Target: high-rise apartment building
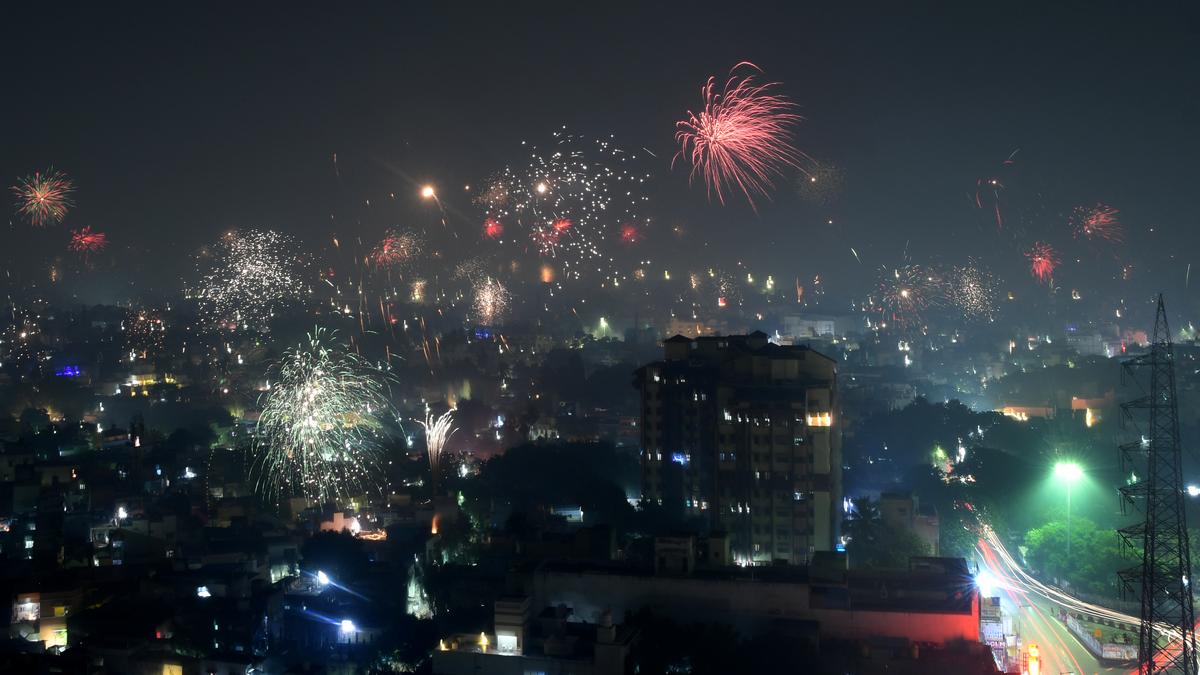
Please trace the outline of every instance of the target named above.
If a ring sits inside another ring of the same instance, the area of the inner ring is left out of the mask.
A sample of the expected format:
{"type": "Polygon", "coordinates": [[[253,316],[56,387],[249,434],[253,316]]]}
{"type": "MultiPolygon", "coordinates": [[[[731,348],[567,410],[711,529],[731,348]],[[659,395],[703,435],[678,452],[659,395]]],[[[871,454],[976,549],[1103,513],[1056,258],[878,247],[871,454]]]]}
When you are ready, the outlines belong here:
{"type": "Polygon", "coordinates": [[[637,369],[634,383],[642,398],[642,495],[708,530],[728,534],[733,558],[744,565],[780,561],[804,565],[814,552],[834,549],[841,516],[841,450],[835,361],[807,347],[773,345],[763,332],[748,335],[687,338],[679,335],[664,341],[664,359],[637,369]]]}

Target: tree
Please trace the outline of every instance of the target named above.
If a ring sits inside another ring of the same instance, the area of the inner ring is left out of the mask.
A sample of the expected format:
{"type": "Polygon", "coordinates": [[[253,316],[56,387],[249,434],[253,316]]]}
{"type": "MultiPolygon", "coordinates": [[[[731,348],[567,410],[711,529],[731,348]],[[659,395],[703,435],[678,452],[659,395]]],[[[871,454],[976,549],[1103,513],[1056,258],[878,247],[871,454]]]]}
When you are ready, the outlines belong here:
{"type": "Polygon", "coordinates": [[[460,485],[468,500],[481,504],[510,503],[514,512],[531,512],[563,505],[579,505],[595,521],[618,525],[628,522],[634,512],[626,499],[627,486],[636,486],[639,474],[638,459],[635,453],[619,450],[606,443],[562,443],[558,444],[529,444],[515,447],[485,462],[478,477],[462,480],[460,485]]]}
{"type": "Polygon", "coordinates": [[[1091,521],[1082,517],[1072,517],[1070,530],[1071,554],[1067,558],[1067,526],[1064,520],[1053,520],[1029,531],[1025,537],[1026,559],[1034,569],[1049,577],[1065,581],[1073,588],[1090,593],[1103,594],[1116,593],[1116,571],[1133,564],[1130,560],[1122,558],[1119,541],[1115,531],[1100,529],[1091,521]]]}
{"type": "Polygon", "coordinates": [[[352,579],[360,577],[369,568],[369,561],[362,542],[344,530],[343,532],[319,532],[304,542],[301,551],[304,567],[314,572],[318,570],[326,572],[330,577],[341,579],[352,579]]]}
{"type": "Polygon", "coordinates": [[[877,503],[866,497],[852,499],[853,506],[851,516],[843,523],[843,530],[849,538],[846,548],[849,565],[857,569],[907,568],[911,557],[929,555],[928,547],[917,535],[908,529],[887,527],[883,521],[877,503]]]}

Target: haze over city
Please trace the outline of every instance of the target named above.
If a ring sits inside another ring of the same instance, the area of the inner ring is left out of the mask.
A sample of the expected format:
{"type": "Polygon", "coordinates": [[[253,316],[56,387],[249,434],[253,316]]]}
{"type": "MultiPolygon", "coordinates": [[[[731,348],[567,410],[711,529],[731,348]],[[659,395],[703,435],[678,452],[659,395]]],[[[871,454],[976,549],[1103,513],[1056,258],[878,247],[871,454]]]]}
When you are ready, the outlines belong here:
{"type": "Polygon", "coordinates": [[[987,3],[598,6],[526,3],[486,6],[355,3],[11,6],[0,39],[10,76],[0,155],[5,225],[0,231],[0,599],[13,605],[0,665],[7,672],[184,673],[921,673],[1197,672],[1190,556],[1200,494],[1200,379],[1192,273],[1196,96],[1198,13],[1186,5],[987,3]]]}

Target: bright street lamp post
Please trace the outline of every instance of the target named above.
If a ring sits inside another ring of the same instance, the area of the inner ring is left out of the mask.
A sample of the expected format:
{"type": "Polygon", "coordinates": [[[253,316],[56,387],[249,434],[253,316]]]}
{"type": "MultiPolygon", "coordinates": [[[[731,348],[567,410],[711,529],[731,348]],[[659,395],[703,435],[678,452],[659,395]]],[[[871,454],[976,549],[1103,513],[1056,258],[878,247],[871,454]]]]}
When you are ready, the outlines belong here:
{"type": "Polygon", "coordinates": [[[1071,558],[1071,493],[1073,484],[1079,480],[1083,475],[1083,470],[1078,464],[1071,462],[1058,462],[1054,468],[1054,476],[1066,484],[1067,496],[1067,561],[1069,566],[1071,558]]]}

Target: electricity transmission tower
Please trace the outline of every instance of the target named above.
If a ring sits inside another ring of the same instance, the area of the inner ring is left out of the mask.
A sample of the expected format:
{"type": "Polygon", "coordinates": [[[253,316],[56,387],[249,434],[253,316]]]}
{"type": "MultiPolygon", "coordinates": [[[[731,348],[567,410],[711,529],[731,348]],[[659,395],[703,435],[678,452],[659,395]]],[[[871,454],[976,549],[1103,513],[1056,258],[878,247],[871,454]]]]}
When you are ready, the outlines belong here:
{"type": "Polygon", "coordinates": [[[1139,670],[1141,674],[1173,673],[1197,675],[1197,660],[1189,543],[1185,519],[1184,490],[1173,349],[1163,301],[1160,293],[1151,349],[1122,363],[1122,381],[1130,378],[1137,383],[1143,395],[1122,404],[1122,423],[1132,426],[1138,438],[1121,446],[1122,466],[1131,471],[1129,484],[1122,488],[1123,503],[1141,508],[1143,521],[1119,531],[1130,551],[1141,557],[1141,563],[1118,573],[1126,588],[1140,597],[1139,670]]]}

